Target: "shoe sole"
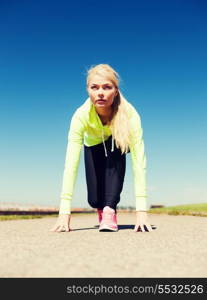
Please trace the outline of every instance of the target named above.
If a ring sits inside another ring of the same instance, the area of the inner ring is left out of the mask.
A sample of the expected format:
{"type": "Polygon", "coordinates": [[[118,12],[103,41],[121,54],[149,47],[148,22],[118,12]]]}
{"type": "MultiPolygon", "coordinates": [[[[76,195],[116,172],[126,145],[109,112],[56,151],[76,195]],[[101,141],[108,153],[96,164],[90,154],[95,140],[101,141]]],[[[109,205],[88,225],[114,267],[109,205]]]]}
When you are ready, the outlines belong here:
{"type": "Polygon", "coordinates": [[[112,228],[108,226],[105,224],[104,225],[103,224],[101,228],[99,228],[99,232],[114,232],[118,231],[118,228],[112,228]]]}

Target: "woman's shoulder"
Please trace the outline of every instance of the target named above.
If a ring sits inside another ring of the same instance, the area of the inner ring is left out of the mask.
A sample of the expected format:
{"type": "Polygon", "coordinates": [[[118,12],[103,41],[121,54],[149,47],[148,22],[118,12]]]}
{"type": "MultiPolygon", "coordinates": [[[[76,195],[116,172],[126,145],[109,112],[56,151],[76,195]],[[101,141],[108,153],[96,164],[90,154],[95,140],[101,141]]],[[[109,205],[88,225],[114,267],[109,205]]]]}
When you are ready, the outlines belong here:
{"type": "Polygon", "coordinates": [[[77,108],[76,109],[73,115],[74,117],[78,117],[82,119],[87,118],[88,115],[90,111],[91,107],[90,98],[87,98],[85,102],[77,108]]]}

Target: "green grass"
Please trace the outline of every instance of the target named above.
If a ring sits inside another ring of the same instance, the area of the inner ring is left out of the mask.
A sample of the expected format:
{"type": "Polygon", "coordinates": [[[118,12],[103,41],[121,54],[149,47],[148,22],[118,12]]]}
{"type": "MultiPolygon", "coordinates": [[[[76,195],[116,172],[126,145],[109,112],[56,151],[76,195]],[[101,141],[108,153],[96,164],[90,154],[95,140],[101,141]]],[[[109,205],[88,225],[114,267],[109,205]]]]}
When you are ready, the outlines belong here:
{"type": "Polygon", "coordinates": [[[207,203],[203,203],[199,204],[192,204],[186,205],[172,206],[160,208],[156,208],[150,209],[150,213],[160,214],[179,215],[187,215],[198,216],[202,216],[206,217],[207,215],[207,203]]]}
{"type": "MultiPolygon", "coordinates": [[[[186,205],[172,206],[160,208],[154,208],[149,210],[149,213],[160,214],[179,215],[183,215],[200,216],[207,217],[207,203],[204,203],[200,204],[192,204],[186,205]]],[[[59,213],[53,213],[55,214],[37,215],[32,215],[34,214],[28,215],[0,215],[0,221],[9,220],[33,219],[39,218],[50,217],[57,217],[59,213]]],[[[131,210],[132,213],[135,210],[131,210]]],[[[74,214],[72,215],[76,214],[78,213],[72,213],[74,214]]]]}
{"type": "Polygon", "coordinates": [[[44,215],[34,215],[30,214],[32,215],[0,215],[0,221],[11,220],[15,220],[30,219],[42,218],[47,217],[55,217],[58,215],[56,214],[50,215],[52,214],[44,215]]]}
{"type": "MultiPolygon", "coordinates": [[[[15,220],[30,219],[34,219],[48,217],[58,217],[58,213],[53,213],[55,214],[27,214],[29,215],[25,214],[15,215],[16,214],[12,215],[0,215],[0,221],[15,220]]],[[[75,215],[79,215],[79,213],[73,212],[73,216],[75,215]]],[[[82,213],[80,214],[85,214],[83,213],[82,213]]]]}

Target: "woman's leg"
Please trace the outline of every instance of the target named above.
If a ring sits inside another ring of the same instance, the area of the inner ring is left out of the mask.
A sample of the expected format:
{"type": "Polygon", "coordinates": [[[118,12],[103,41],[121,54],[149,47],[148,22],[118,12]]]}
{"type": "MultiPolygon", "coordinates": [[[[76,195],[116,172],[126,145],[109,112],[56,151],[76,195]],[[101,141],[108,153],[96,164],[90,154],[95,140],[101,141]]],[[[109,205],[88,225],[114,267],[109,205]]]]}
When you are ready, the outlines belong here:
{"type": "Polygon", "coordinates": [[[115,151],[111,152],[111,147],[112,137],[111,135],[105,143],[107,150],[108,155],[106,158],[104,150],[103,143],[90,147],[84,146],[84,156],[85,164],[86,180],[88,192],[88,201],[90,205],[94,208],[98,208],[103,209],[106,205],[116,210],[116,207],[120,200],[120,196],[123,186],[124,179],[126,166],[126,156],[124,153],[122,156],[120,149],[116,148],[116,146],[114,143],[114,150],[115,151]]]}
{"type": "Polygon", "coordinates": [[[84,145],[84,153],[85,169],[86,179],[88,198],[88,202],[91,207],[96,208],[103,209],[104,191],[104,172],[106,165],[106,158],[104,152],[103,145],[102,143],[97,145],[88,147],[84,145]]]}
{"type": "Polygon", "coordinates": [[[108,206],[112,208],[116,211],[117,204],[120,202],[120,195],[122,191],[123,187],[124,180],[126,168],[126,154],[121,154],[121,150],[116,147],[115,142],[114,145],[114,151],[111,152],[111,142],[112,138],[111,137],[107,140],[106,144],[108,155],[106,162],[105,171],[105,178],[104,183],[105,181],[104,192],[104,206],[108,206]]]}

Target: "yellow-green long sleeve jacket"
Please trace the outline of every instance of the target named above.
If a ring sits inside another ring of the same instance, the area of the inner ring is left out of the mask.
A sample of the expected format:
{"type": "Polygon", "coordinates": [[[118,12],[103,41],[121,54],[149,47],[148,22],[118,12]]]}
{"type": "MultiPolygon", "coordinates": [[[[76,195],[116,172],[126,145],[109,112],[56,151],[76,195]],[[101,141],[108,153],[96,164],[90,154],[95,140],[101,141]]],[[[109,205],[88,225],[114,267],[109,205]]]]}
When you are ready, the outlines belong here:
{"type": "MultiPolygon", "coordinates": [[[[59,214],[71,214],[71,203],[74,191],[81,151],[83,145],[92,146],[99,144],[103,142],[103,155],[107,156],[107,152],[104,141],[107,140],[112,133],[108,125],[103,125],[90,98],[88,98],[81,106],[77,108],[71,119],[68,135],[68,140],[63,177],[59,214]]],[[[129,146],[131,157],[132,166],[134,181],[135,201],[136,211],[147,211],[146,173],[146,158],[143,137],[143,132],[141,124],[141,120],[139,114],[133,106],[127,101],[127,110],[130,124],[133,134],[129,146]]],[[[114,140],[112,135],[112,143],[111,152],[114,148],[114,140]]]]}

